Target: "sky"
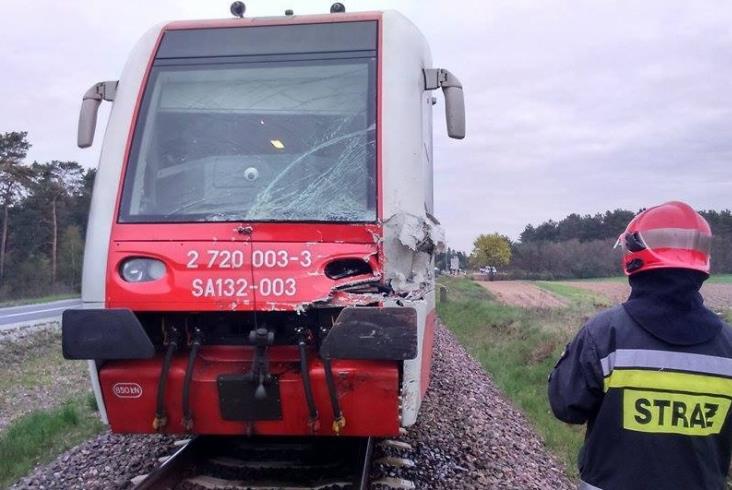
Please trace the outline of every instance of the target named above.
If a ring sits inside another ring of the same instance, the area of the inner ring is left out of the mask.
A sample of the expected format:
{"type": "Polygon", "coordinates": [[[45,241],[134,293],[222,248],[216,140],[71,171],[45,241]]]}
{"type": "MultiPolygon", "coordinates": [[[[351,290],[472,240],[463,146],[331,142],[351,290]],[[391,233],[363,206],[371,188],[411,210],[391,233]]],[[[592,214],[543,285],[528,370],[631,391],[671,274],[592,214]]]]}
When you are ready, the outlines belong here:
{"type": "MultiPolygon", "coordinates": [[[[361,0],[344,2],[349,11],[395,8],[411,18],[430,41],[435,66],[449,69],[461,79],[466,93],[467,137],[461,141],[447,139],[441,97],[435,112],[435,208],[451,247],[469,251],[478,233],[500,232],[515,240],[526,224],[619,208],[635,210],[669,200],[685,200],[698,209],[732,208],[732,3],[725,0],[692,2],[668,0],[507,1],[361,0]]],[[[94,148],[81,150],[76,147],[76,128],[82,93],[96,81],[117,79],[134,42],[150,27],[166,20],[229,17],[228,0],[129,0],[122,2],[95,0],[36,1],[2,0],[0,7],[0,132],[26,130],[33,146],[27,160],[75,160],[87,167],[96,166],[109,104],[102,105],[94,148]]],[[[280,15],[289,7],[299,14],[328,12],[330,0],[252,0],[247,2],[247,16],[280,15]]]]}

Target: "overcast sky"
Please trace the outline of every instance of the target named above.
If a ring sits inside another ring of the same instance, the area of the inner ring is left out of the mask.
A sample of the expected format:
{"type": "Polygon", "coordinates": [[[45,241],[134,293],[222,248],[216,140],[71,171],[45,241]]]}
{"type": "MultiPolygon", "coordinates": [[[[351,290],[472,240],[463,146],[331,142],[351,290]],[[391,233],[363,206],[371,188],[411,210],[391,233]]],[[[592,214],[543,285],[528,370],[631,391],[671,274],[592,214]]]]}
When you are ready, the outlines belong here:
{"type": "MultiPolygon", "coordinates": [[[[445,135],[442,100],[435,114],[436,210],[446,229],[450,246],[469,251],[477,233],[498,231],[515,239],[526,224],[561,218],[572,212],[593,213],[616,208],[636,209],[671,199],[686,200],[697,208],[731,208],[732,196],[732,3],[726,0],[697,2],[660,0],[628,1],[390,1],[345,1],[348,11],[397,8],[418,24],[431,44],[435,65],[452,70],[465,86],[468,137],[462,141],[449,140],[445,135]]],[[[117,79],[133,43],[151,26],[165,20],[228,17],[228,0],[110,1],[93,0],[37,1],[3,0],[0,9],[0,131],[27,130],[32,145],[28,160],[76,160],[87,166],[95,166],[108,109],[102,109],[95,147],[81,151],[74,145],[81,94],[95,81],[117,79]]],[[[328,12],[331,1],[255,0],[246,2],[248,16],[281,14],[288,7],[300,14],[328,12]]]]}

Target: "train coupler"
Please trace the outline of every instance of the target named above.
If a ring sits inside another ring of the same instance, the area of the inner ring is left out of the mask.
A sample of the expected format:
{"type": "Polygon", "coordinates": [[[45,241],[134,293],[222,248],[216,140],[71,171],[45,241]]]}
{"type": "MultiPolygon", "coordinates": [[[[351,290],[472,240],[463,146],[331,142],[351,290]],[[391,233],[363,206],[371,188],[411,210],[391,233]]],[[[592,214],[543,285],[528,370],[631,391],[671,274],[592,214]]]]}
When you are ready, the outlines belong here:
{"type": "Polygon", "coordinates": [[[266,386],[272,382],[272,376],[269,370],[269,362],[267,354],[268,347],[274,343],[274,332],[264,328],[257,328],[256,330],[252,330],[249,335],[249,340],[255,347],[254,358],[252,364],[251,370],[247,375],[250,382],[258,384],[254,394],[255,399],[259,400],[263,400],[268,397],[266,386]]]}

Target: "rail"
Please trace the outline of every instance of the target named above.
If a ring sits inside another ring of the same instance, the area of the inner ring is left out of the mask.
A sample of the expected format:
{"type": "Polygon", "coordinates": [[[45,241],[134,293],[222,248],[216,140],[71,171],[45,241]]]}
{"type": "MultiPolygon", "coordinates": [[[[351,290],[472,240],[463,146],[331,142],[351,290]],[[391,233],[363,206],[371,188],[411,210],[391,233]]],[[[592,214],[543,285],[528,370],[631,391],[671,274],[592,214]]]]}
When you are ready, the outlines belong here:
{"type": "Polygon", "coordinates": [[[368,489],[373,447],[373,438],[360,438],[338,437],[327,438],[198,436],[193,438],[168,458],[155,470],[136,481],[135,490],[192,489],[248,489],[259,490],[280,489],[295,490],[368,489]]]}

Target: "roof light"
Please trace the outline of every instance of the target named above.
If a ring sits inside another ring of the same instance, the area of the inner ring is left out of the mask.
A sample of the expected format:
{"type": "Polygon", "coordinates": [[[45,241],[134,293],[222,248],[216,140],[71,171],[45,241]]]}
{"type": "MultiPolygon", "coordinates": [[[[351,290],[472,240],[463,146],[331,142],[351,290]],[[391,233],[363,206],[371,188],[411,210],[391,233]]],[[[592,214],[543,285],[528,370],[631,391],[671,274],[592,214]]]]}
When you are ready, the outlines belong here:
{"type": "Polygon", "coordinates": [[[270,142],[275,149],[281,150],[285,148],[285,145],[278,139],[273,139],[275,140],[270,140],[270,142]]]}
{"type": "Polygon", "coordinates": [[[236,17],[243,18],[244,12],[245,14],[246,7],[244,3],[240,1],[236,1],[231,4],[230,9],[231,14],[235,16],[236,17]]]}
{"type": "Polygon", "coordinates": [[[346,12],[346,9],[344,4],[339,2],[335,2],[337,3],[332,4],[330,8],[330,12],[333,13],[342,13],[346,12]]]}

